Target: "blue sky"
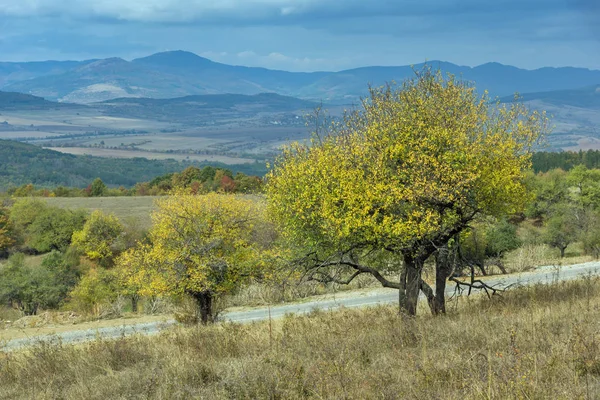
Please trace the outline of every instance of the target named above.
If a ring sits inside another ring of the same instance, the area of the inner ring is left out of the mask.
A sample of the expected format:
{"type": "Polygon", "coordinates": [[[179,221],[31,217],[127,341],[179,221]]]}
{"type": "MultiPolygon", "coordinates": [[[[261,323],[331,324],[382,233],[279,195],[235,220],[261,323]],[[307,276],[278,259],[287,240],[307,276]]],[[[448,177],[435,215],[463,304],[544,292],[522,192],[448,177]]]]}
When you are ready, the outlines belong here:
{"type": "Polygon", "coordinates": [[[600,69],[600,0],[250,0],[0,0],[0,61],[27,61],[53,59],[84,59],[116,56],[130,59],[168,50],[187,50],[220,62],[298,71],[337,70],[369,65],[403,65],[432,60],[441,60],[472,66],[494,61],[529,69],[545,66],[574,66],[600,69]]]}

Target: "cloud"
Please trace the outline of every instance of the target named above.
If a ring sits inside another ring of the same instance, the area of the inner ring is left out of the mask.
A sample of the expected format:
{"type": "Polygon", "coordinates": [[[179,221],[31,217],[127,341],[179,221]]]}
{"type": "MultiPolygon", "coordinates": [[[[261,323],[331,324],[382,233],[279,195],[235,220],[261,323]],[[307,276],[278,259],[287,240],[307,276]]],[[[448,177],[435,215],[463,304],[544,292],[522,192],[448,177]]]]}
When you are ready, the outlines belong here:
{"type": "Polygon", "coordinates": [[[21,17],[42,16],[68,16],[72,18],[103,18],[127,21],[172,23],[177,22],[195,22],[212,23],[216,21],[238,23],[245,21],[249,23],[260,23],[313,22],[325,19],[340,19],[358,17],[389,16],[407,17],[416,16],[485,15],[513,13],[513,18],[519,18],[519,13],[528,12],[546,13],[553,10],[565,8],[564,0],[500,0],[496,1],[466,0],[459,1],[447,0],[347,0],[343,1],[337,0],[0,0],[0,15],[21,17]]]}
{"type": "Polygon", "coordinates": [[[527,67],[567,64],[600,67],[600,0],[257,0],[0,0],[0,59],[91,58],[117,56],[129,59],[160,51],[183,49],[226,63],[294,70],[336,70],[367,65],[400,65],[438,59],[469,65],[495,61],[527,67]]]}
{"type": "Polygon", "coordinates": [[[284,54],[280,52],[260,53],[250,50],[245,50],[237,53],[217,52],[211,51],[199,53],[202,56],[211,59],[211,60],[229,64],[264,67],[274,69],[293,71],[304,71],[327,70],[336,69],[337,66],[343,67],[348,65],[352,65],[349,57],[342,57],[337,59],[313,57],[297,57],[284,54]]]}
{"type": "Polygon", "coordinates": [[[33,18],[93,24],[129,24],[164,25],[166,29],[175,26],[214,27],[282,26],[302,28],[348,35],[383,35],[406,38],[416,35],[433,37],[450,33],[455,37],[472,35],[504,38],[508,36],[544,40],[551,38],[577,40],[583,37],[596,37],[600,23],[597,0],[496,0],[492,1],[474,0],[0,0],[0,19],[23,18],[23,24],[33,18]]]}

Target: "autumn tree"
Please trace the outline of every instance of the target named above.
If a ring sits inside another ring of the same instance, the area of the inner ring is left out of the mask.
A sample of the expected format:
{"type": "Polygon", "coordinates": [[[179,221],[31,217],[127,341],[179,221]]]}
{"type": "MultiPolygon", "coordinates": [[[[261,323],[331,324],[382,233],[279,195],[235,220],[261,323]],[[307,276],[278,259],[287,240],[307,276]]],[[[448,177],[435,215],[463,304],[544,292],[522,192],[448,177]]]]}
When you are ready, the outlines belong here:
{"type": "Polygon", "coordinates": [[[364,100],[360,109],[346,114],[342,122],[333,124],[324,131],[316,134],[310,145],[296,143],[287,148],[276,162],[268,177],[267,189],[270,211],[280,224],[289,241],[306,250],[297,261],[307,268],[309,275],[323,280],[347,283],[359,275],[370,274],[384,286],[399,289],[401,310],[410,315],[416,314],[418,294],[422,289],[433,304],[434,293],[421,278],[424,262],[435,252],[468,227],[473,220],[483,215],[501,216],[521,210],[528,197],[523,172],[530,167],[530,148],[544,131],[546,120],[543,114],[530,111],[518,103],[498,104],[491,102],[487,95],[478,95],[473,85],[425,68],[403,84],[370,89],[370,98],[364,100]],[[383,253],[389,253],[397,266],[402,265],[400,279],[396,282],[383,275],[382,270],[389,269],[390,262],[381,263],[383,253]]]}
{"type": "Polygon", "coordinates": [[[97,210],[92,213],[83,226],[81,230],[74,232],[72,236],[72,242],[73,246],[85,254],[90,260],[98,262],[101,266],[106,267],[112,265],[113,258],[118,240],[125,230],[117,217],[111,214],[107,215],[99,210],[97,210]]]}
{"type": "Polygon", "coordinates": [[[158,209],[153,215],[153,225],[149,233],[147,244],[142,242],[135,248],[122,254],[117,261],[117,267],[129,271],[125,274],[130,285],[136,287],[141,295],[169,295],[186,294],[192,296],[198,304],[198,312],[203,323],[211,322],[214,318],[213,305],[215,297],[234,290],[252,275],[261,264],[258,255],[260,251],[254,238],[262,212],[260,204],[250,199],[233,195],[217,194],[212,193],[207,195],[175,195],[158,201],[158,209]]]}
{"type": "Polygon", "coordinates": [[[9,218],[9,214],[8,210],[0,205],[0,258],[6,256],[8,249],[16,243],[15,238],[15,234],[13,225],[9,218]]]}

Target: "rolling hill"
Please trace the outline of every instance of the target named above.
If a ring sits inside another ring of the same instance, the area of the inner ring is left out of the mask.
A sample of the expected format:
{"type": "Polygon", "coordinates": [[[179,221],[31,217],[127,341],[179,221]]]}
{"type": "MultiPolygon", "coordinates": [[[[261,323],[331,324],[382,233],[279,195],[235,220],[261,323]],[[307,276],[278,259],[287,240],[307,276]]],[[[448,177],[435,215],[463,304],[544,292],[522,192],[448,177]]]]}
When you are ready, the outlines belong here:
{"type": "Polygon", "coordinates": [[[83,106],[76,104],[52,102],[40,97],[14,92],[4,92],[0,91],[0,111],[7,110],[43,110],[56,109],[79,108],[83,106]]]}
{"type": "MultiPolygon", "coordinates": [[[[189,52],[175,51],[160,53],[130,61],[117,58],[76,62],[0,63],[0,89],[32,94],[54,100],[82,103],[96,102],[122,97],[170,98],[197,95],[234,93],[249,95],[270,92],[312,100],[347,103],[356,101],[367,92],[367,84],[380,85],[393,80],[400,81],[414,74],[412,66],[384,67],[365,67],[336,72],[324,72],[302,73],[272,70],[260,68],[228,65],[212,61],[189,52]]],[[[600,84],[600,71],[581,68],[544,68],[533,70],[526,70],[497,63],[490,63],[474,67],[461,66],[446,62],[430,61],[430,65],[477,83],[478,89],[488,89],[493,96],[507,96],[517,92],[524,93],[563,90],[600,84]]],[[[419,70],[424,64],[418,64],[413,67],[419,70]]]]}
{"type": "MultiPolygon", "coordinates": [[[[596,85],[588,86],[582,88],[563,90],[520,94],[519,100],[525,102],[539,101],[557,106],[567,106],[600,110],[600,84],[596,85]]],[[[513,101],[513,97],[505,97],[500,100],[504,102],[509,102],[513,101]]]]}
{"type": "Polygon", "coordinates": [[[249,118],[262,114],[267,115],[278,113],[309,111],[315,108],[318,104],[314,102],[272,93],[262,93],[255,95],[223,94],[219,95],[198,95],[167,99],[137,98],[120,98],[90,105],[100,110],[106,115],[131,118],[150,119],[162,121],[192,124],[202,120],[240,119],[249,118]]]}
{"type": "Polygon", "coordinates": [[[183,170],[186,166],[191,165],[201,166],[209,164],[226,168],[241,172],[258,175],[263,175],[266,171],[264,164],[234,165],[227,166],[217,163],[184,163],[173,160],[150,160],[143,158],[120,159],[66,154],[24,143],[7,140],[0,140],[0,191],[4,191],[11,186],[16,186],[32,183],[39,187],[55,187],[59,185],[78,187],[86,187],[94,178],[99,177],[107,184],[114,186],[132,186],[139,182],[147,181],[164,174],[183,170]]]}

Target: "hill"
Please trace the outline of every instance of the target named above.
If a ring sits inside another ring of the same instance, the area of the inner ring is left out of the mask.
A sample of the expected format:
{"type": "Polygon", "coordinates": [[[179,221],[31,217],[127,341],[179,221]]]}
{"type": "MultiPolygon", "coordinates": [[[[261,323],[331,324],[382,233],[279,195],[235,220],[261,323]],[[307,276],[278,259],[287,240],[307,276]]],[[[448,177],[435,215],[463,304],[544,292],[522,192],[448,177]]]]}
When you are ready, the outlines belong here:
{"type": "Polygon", "coordinates": [[[120,98],[99,103],[93,105],[93,107],[100,109],[105,115],[192,124],[202,120],[216,122],[225,119],[240,119],[253,117],[261,113],[266,115],[276,113],[290,113],[302,110],[306,111],[314,109],[318,104],[314,102],[271,93],[264,93],[255,95],[226,94],[218,95],[198,95],[167,99],[137,98],[120,98]]]}
{"type": "MultiPolygon", "coordinates": [[[[113,186],[132,186],[139,182],[149,181],[158,176],[183,170],[188,165],[202,166],[209,163],[183,163],[172,160],[148,160],[143,158],[121,159],[71,155],[41,148],[33,145],[7,140],[0,140],[0,190],[5,190],[9,187],[32,183],[37,186],[54,187],[60,185],[78,187],[86,187],[94,178],[99,177],[107,184],[113,186]]],[[[265,173],[265,167],[261,165],[249,164],[251,165],[231,165],[227,167],[236,172],[242,172],[250,174],[261,175],[265,173]]],[[[210,163],[215,166],[226,167],[216,163],[210,163]]]]}
{"type": "MultiPolygon", "coordinates": [[[[567,106],[594,109],[600,109],[600,84],[596,85],[588,86],[582,88],[565,90],[520,94],[520,101],[528,102],[539,101],[558,106],[567,106]]],[[[514,100],[511,96],[500,99],[504,102],[510,102],[514,100]]]]}
{"type": "MultiPolygon", "coordinates": [[[[59,64],[55,62],[41,63],[0,63],[0,89],[29,93],[49,99],[81,103],[97,102],[120,97],[170,98],[197,95],[235,93],[249,95],[270,92],[307,99],[346,103],[356,101],[367,92],[367,84],[379,85],[393,80],[401,81],[414,74],[412,66],[366,67],[334,72],[314,72],[310,73],[279,71],[260,68],[228,65],[212,61],[189,52],[175,51],[160,53],[130,61],[114,58],[59,64]]],[[[493,96],[506,96],[518,92],[522,93],[561,90],[600,84],[600,71],[581,68],[544,68],[533,70],[526,70],[497,63],[490,63],[475,67],[467,67],[439,61],[430,61],[430,65],[477,83],[479,89],[488,89],[493,96]]],[[[419,70],[424,64],[418,64],[413,67],[419,70]]]]}
{"type": "Polygon", "coordinates": [[[0,111],[5,110],[44,110],[55,109],[78,108],[82,107],[81,105],[66,103],[61,103],[48,101],[40,97],[14,92],[4,92],[0,91],[0,111]]]}

